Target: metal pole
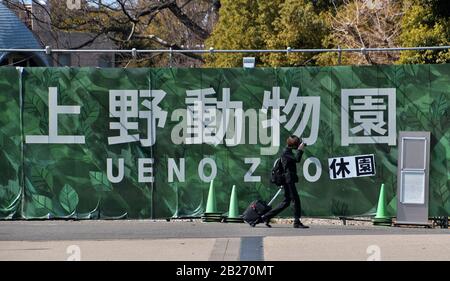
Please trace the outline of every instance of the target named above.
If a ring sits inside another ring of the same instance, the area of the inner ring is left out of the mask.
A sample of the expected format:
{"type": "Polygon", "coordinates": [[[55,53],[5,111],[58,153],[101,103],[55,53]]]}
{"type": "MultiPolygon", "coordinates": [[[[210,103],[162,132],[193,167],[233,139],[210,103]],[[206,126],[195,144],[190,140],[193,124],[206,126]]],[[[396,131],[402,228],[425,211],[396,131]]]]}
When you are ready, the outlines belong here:
{"type": "MultiPolygon", "coordinates": [[[[152,101],[151,103],[150,122],[150,126],[148,134],[150,134],[150,143],[151,141],[150,150],[150,158],[153,159],[154,174],[157,173],[156,168],[156,162],[154,156],[153,144],[154,145],[156,145],[155,138],[157,137],[153,135],[153,122],[155,122],[154,117],[154,107],[153,101],[152,82],[151,77],[150,75],[148,82],[149,80],[149,87],[150,97],[152,101]]],[[[151,219],[155,219],[155,215],[156,209],[155,207],[156,203],[156,188],[154,180],[151,183],[151,219]]],[[[150,72],[149,73],[151,76],[150,72]]]]}
{"type": "Polygon", "coordinates": [[[450,50],[450,46],[438,46],[416,47],[406,47],[384,48],[350,48],[342,49],[339,47],[336,49],[295,49],[287,48],[290,50],[284,49],[257,49],[253,50],[249,49],[215,49],[211,47],[209,50],[204,49],[200,50],[183,49],[179,50],[167,49],[146,49],[138,50],[134,48],[130,50],[122,49],[53,49],[49,46],[43,49],[0,49],[0,52],[20,52],[24,53],[29,52],[33,52],[37,53],[40,52],[48,54],[51,53],[131,53],[132,56],[136,56],[140,53],[191,53],[204,54],[211,53],[209,54],[218,53],[287,53],[322,53],[333,52],[337,53],[348,52],[358,52],[362,53],[369,52],[388,52],[411,51],[438,50],[450,50]]]}
{"type": "Polygon", "coordinates": [[[342,63],[342,51],[339,45],[338,48],[338,65],[341,65],[342,63]]]}
{"type": "Polygon", "coordinates": [[[169,51],[170,49],[169,56],[169,67],[172,68],[173,51],[172,47],[170,47],[169,51]]]}
{"type": "Polygon", "coordinates": [[[16,67],[19,74],[19,96],[20,116],[19,116],[21,131],[21,138],[20,161],[21,165],[20,170],[20,178],[21,192],[20,215],[21,219],[27,219],[24,217],[25,201],[25,175],[24,168],[25,166],[24,147],[25,138],[24,133],[24,119],[23,114],[24,110],[23,109],[24,105],[23,86],[23,67],[16,67]]]}

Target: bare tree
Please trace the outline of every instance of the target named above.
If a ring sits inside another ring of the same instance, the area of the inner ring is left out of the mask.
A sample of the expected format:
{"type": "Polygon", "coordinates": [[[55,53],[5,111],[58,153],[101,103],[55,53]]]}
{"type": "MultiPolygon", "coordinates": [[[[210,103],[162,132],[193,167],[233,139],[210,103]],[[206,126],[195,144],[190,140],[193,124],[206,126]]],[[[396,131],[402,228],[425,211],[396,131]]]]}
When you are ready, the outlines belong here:
{"type": "MultiPolygon", "coordinates": [[[[344,4],[335,10],[335,14],[330,16],[331,31],[328,39],[332,45],[344,48],[362,48],[385,47],[397,47],[396,41],[401,30],[402,6],[402,2],[397,0],[344,0],[344,4]]],[[[377,52],[369,53],[364,52],[360,54],[354,53],[347,54],[345,59],[353,64],[389,64],[398,59],[399,54],[390,52],[381,53],[377,52]]]]}
{"type": "MultiPolygon", "coordinates": [[[[91,34],[90,38],[72,48],[76,49],[89,47],[95,41],[105,37],[110,39],[120,48],[144,48],[153,49],[170,48],[176,50],[188,49],[202,46],[204,40],[208,37],[217,18],[217,14],[220,3],[216,0],[117,0],[113,1],[97,0],[82,0],[79,9],[67,6],[65,0],[47,0],[45,4],[42,0],[32,0],[33,6],[40,9],[29,10],[24,0],[3,0],[7,5],[17,10],[26,11],[33,21],[45,26],[54,31],[75,32],[83,32],[91,34]]],[[[198,64],[203,62],[202,57],[191,53],[183,53],[182,57],[190,63],[198,64]]],[[[141,56],[142,62],[147,58],[157,58],[156,56],[141,56]]],[[[183,59],[178,58],[178,62],[183,64],[183,59]]]]}

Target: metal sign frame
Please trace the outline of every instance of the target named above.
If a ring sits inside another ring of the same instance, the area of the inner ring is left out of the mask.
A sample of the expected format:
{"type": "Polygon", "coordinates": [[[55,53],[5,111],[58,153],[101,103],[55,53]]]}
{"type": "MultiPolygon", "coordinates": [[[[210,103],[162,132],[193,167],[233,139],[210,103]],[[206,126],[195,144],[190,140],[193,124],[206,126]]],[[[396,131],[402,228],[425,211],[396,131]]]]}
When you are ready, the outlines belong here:
{"type": "Polygon", "coordinates": [[[400,132],[398,139],[399,146],[398,155],[397,194],[397,220],[396,225],[406,224],[409,225],[429,225],[428,218],[429,196],[429,174],[430,152],[430,132],[400,132]],[[419,145],[423,147],[423,151],[420,149],[412,149],[419,145]],[[408,149],[408,143],[412,145],[408,149]]]}

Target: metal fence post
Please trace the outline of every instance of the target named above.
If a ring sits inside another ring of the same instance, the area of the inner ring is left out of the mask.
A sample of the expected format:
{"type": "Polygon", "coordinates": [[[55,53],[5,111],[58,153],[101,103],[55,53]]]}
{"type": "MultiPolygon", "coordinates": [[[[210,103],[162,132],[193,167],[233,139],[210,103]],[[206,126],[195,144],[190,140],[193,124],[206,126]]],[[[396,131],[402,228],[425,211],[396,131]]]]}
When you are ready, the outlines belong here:
{"type": "Polygon", "coordinates": [[[173,51],[172,47],[170,47],[169,50],[169,67],[172,68],[173,51]]]}
{"type": "Polygon", "coordinates": [[[341,50],[340,46],[338,46],[338,65],[341,65],[342,63],[342,48],[341,50]]]}

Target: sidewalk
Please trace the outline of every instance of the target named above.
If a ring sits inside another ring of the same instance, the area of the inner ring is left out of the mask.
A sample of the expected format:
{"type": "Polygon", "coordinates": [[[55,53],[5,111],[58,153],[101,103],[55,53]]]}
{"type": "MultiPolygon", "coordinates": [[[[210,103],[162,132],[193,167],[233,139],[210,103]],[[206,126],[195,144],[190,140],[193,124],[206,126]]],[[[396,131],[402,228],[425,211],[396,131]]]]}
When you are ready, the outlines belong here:
{"type": "Polygon", "coordinates": [[[270,229],[261,224],[253,228],[245,224],[203,223],[199,222],[124,221],[0,221],[0,260],[55,260],[59,261],[72,260],[134,260],[163,261],[167,260],[182,261],[233,261],[328,260],[450,260],[450,229],[405,228],[362,226],[322,225],[310,224],[311,229],[293,229],[291,224],[274,223],[270,229]]]}
{"type": "Polygon", "coordinates": [[[74,260],[95,260],[166,261],[227,261],[250,260],[278,261],[301,260],[355,260],[359,261],[374,260],[443,260],[450,261],[450,235],[354,235],[330,236],[310,236],[270,237],[260,238],[263,246],[260,250],[257,244],[246,242],[244,238],[209,238],[136,240],[80,241],[0,241],[0,261],[7,260],[53,260],[57,261],[74,260]],[[255,254],[259,251],[263,252],[260,258],[255,254]]]}
{"type": "Polygon", "coordinates": [[[278,237],[266,237],[264,240],[264,256],[266,261],[331,260],[337,260],[341,261],[352,260],[358,261],[375,260],[409,260],[414,261],[441,260],[450,261],[450,235],[358,235],[356,236],[346,235],[340,236],[319,236],[285,237],[281,239],[278,237]]]}
{"type": "Polygon", "coordinates": [[[170,260],[179,261],[188,260],[197,261],[208,260],[215,245],[216,239],[158,239],[154,240],[120,240],[98,241],[47,241],[43,242],[29,241],[0,241],[0,261],[10,260],[17,261],[31,261],[35,260],[44,261],[62,261],[71,260],[94,261],[147,261],[170,260]]]}

